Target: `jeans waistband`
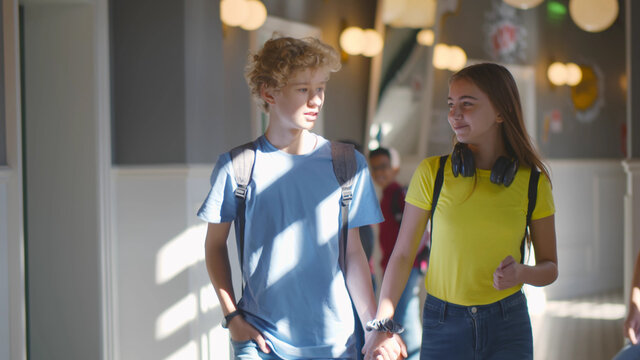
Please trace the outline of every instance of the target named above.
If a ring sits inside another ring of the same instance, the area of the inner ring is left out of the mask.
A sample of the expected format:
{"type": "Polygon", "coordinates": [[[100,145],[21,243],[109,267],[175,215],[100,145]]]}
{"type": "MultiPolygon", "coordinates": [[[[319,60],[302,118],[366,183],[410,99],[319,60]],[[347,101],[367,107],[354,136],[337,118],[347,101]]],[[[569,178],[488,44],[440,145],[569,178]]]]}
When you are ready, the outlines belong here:
{"type": "Polygon", "coordinates": [[[517,292],[498,301],[490,304],[480,305],[465,306],[447,302],[428,294],[424,306],[440,312],[443,320],[445,316],[464,317],[469,316],[476,317],[485,317],[497,313],[501,313],[505,318],[509,309],[526,304],[526,297],[522,291],[517,292]]]}

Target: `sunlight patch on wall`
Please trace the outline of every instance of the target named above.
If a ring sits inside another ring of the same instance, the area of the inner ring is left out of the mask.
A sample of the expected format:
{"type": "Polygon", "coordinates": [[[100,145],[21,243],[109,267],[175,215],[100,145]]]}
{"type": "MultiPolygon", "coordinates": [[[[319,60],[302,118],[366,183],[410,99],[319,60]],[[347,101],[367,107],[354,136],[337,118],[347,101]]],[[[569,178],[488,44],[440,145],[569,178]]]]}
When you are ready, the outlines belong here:
{"type": "Polygon", "coordinates": [[[178,302],[162,313],[156,320],[155,335],[156,340],[161,340],[171,335],[190,322],[195,320],[198,314],[197,297],[193,294],[189,294],[178,302]]]}
{"type": "Polygon", "coordinates": [[[204,242],[206,234],[207,224],[205,223],[199,225],[193,226],[187,229],[180,234],[169,241],[159,250],[156,256],[156,284],[160,285],[169,281],[182,272],[199,262],[204,260],[204,242]]]}
{"type": "Polygon", "coordinates": [[[529,314],[533,316],[538,315],[544,314],[546,308],[547,302],[546,294],[544,288],[527,285],[526,284],[523,286],[523,290],[526,295],[528,310],[529,308],[529,314]]]}
{"type": "Polygon", "coordinates": [[[586,301],[549,301],[545,311],[547,316],[567,318],[595,319],[606,320],[619,320],[624,318],[626,314],[626,308],[624,304],[612,303],[598,303],[586,301]]]}
{"type": "Polygon", "coordinates": [[[211,284],[207,284],[200,289],[200,310],[203,314],[208,312],[219,307],[220,307],[219,301],[211,284]]]}
{"type": "Polygon", "coordinates": [[[191,341],[169,356],[163,360],[191,360],[189,359],[198,360],[198,349],[197,345],[195,341],[191,341]]]}
{"type": "MultiPolygon", "coordinates": [[[[203,352],[203,354],[208,354],[210,360],[227,360],[231,359],[230,355],[229,342],[229,334],[228,330],[224,329],[220,326],[216,326],[209,331],[208,342],[208,352],[203,352]]],[[[205,359],[204,355],[202,359],[205,359]]]]}

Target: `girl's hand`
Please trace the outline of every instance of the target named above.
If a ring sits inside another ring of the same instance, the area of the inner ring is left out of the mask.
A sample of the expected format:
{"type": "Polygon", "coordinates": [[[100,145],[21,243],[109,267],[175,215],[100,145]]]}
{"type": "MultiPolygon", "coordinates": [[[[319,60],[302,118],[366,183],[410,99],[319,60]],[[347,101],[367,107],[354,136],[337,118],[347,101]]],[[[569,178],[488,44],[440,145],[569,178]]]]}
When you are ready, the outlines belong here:
{"type": "Polygon", "coordinates": [[[264,338],[260,332],[254,327],[246,321],[242,315],[232,317],[228,325],[230,336],[233,341],[242,342],[252,340],[256,343],[261,351],[268,354],[270,350],[264,338]]]}
{"type": "Polygon", "coordinates": [[[496,270],[493,275],[494,282],[493,285],[497,290],[502,290],[507,289],[522,283],[519,279],[522,265],[516,262],[514,258],[509,255],[502,261],[496,270]]]}
{"type": "Polygon", "coordinates": [[[408,356],[406,347],[399,335],[376,331],[373,331],[366,334],[366,340],[362,352],[365,355],[364,360],[398,360],[406,358],[408,356]]]}

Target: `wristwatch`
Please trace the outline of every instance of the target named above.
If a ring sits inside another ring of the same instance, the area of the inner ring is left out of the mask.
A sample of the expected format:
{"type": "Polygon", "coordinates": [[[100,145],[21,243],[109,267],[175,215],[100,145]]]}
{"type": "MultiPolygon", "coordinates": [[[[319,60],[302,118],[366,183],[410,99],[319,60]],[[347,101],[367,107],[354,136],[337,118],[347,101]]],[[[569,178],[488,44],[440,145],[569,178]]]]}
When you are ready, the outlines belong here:
{"type": "Polygon", "coordinates": [[[222,328],[228,328],[228,325],[232,318],[238,315],[241,315],[242,313],[243,312],[239,309],[236,310],[224,316],[224,319],[223,319],[221,324],[222,328]]]}

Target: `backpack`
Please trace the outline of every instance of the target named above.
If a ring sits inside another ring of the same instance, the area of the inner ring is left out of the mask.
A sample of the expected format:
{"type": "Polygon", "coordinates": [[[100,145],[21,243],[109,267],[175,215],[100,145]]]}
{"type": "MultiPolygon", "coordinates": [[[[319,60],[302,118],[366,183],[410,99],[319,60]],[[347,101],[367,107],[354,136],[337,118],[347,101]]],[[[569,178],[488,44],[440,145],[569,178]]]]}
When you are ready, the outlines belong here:
{"type": "MultiPolygon", "coordinates": [[[[332,141],[331,145],[332,161],[334,173],[341,188],[341,196],[340,200],[341,212],[341,231],[339,234],[339,262],[341,270],[346,274],[346,262],[345,257],[347,244],[348,226],[348,209],[353,196],[353,192],[352,187],[357,169],[357,164],[355,154],[355,149],[353,145],[340,142],[332,141]]],[[[236,234],[241,268],[242,269],[244,246],[244,235],[246,208],[245,202],[248,185],[251,181],[252,173],[255,161],[255,141],[238,146],[232,149],[230,153],[236,181],[238,185],[235,191],[235,195],[238,202],[236,218],[238,225],[236,234]]]]}
{"type": "MultiPolygon", "coordinates": [[[[524,263],[525,257],[525,245],[527,234],[528,234],[531,222],[531,217],[536,205],[537,197],[537,189],[540,175],[540,171],[532,168],[529,180],[528,193],[528,207],[526,217],[526,224],[523,239],[520,247],[521,257],[521,263],[524,263]]],[[[433,234],[432,230],[433,228],[433,218],[436,208],[440,192],[443,184],[444,176],[444,168],[449,154],[440,157],[439,166],[435,181],[434,182],[434,187],[432,199],[432,205],[430,221],[431,234],[433,234]]],[[[431,238],[431,248],[433,245],[433,238],[431,238]]]]}

